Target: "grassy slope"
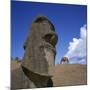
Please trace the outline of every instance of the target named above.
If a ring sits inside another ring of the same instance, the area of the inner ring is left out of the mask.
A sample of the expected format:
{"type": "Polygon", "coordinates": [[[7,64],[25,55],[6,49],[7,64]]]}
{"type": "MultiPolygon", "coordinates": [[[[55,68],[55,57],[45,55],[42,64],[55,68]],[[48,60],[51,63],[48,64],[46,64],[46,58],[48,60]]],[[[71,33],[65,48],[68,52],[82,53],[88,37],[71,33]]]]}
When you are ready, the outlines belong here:
{"type": "Polygon", "coordinates": [[[52,78],[54,83],[54,86],[60,86],[75,85],[83,85],[87,84],[87,66],[86,65],[74,64],[58,64],[60,65],[56,65],[55,68],[53,75],[54,73],[54,77],[52,78]]]}
{"type": "MultiPolygon", "coordinates": [[[[70,85],[68,86],[73,85],[83,85],[87,84],[87,66],[86,65],[74,64],[59,64],[55,66],[53,74],[54,75],[52,79],[53,81],[53,85],[56,86],[67,86],[70,85]]],[[[12,61],[11,64],[11,69],[12,71],[16,69],[17,68],[19,68],[20,64],[20,63],[16,61],[12,61]]]]}

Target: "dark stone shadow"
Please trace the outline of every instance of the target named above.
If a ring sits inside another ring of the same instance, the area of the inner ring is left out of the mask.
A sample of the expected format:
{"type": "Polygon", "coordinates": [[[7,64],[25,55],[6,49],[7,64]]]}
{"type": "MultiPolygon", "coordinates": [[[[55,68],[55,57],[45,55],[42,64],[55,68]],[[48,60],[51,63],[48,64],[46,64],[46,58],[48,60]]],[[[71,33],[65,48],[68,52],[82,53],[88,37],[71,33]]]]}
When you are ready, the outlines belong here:
{"type": "Polygon", "coordinates": [[[53,82],[51,78],[50,78],[47,83],[47,87],[53,87],[53,82]]]}

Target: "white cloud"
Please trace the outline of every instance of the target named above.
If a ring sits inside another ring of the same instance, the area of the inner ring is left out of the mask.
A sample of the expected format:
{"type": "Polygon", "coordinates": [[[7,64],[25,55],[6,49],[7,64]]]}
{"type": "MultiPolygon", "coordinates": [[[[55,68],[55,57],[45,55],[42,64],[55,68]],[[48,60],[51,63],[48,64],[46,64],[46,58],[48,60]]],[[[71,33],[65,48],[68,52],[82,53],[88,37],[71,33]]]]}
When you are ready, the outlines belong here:
{"type": "Polygon", "coordinates": [[[79,39],[75,38],[73,38],[73,41],[69,43],[68,52],[64,55],[67,56],[69,58],[70,62],[71,63],[75,63],[86,64],[86,25],[84,25],[84,26],[80,28],[80,38],[79,39]]]}

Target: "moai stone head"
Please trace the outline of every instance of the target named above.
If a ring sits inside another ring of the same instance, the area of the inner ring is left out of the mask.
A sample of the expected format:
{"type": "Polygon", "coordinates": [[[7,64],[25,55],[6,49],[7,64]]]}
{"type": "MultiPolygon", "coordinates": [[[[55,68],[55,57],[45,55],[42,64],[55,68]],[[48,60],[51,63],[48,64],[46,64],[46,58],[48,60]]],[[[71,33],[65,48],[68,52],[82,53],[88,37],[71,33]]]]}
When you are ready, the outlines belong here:
{"type": "Polygon", "coordinates": [[[68,56],[67,58],[66,56],[61,59],[61,64],[69,64],[69,61],[68,56]]]}
{"type": "Polygon", "coordinates": [[[32,23],[29,34],[26,41],[24,45],[25,52],[22,64],[23,67],[37,74],[45,76],[50,76],[50,72],[52,68],[53,66],[54,68],[55,59],[56,51],[55,46],[57,42],[58,38],[55,32],[55,29],[53,24],[44,16],[38,16],[32,23]]]}

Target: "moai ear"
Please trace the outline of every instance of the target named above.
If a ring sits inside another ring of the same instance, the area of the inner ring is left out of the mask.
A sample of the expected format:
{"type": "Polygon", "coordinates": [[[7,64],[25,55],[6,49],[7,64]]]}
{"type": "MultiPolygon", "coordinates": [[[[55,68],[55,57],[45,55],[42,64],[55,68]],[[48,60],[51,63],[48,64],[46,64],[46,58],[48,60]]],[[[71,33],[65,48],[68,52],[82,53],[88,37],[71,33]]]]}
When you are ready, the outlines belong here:
{"type": "Polygon", "coordinates": [[[57,44],[57,39],[56,35],[52,35],[50,41],[50,42],[55,48],[56,42],[57,44]]]}
{"type": "Polygon", "coordinates": [[[58,39],[57,35],[54,33],[53,34],[51,33],[47,34],[42,38],[47,42],[51,44],[51,45],[55,47],[56,44],[58,39]]]}

